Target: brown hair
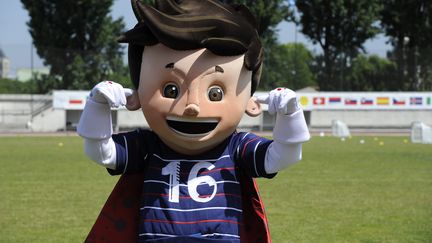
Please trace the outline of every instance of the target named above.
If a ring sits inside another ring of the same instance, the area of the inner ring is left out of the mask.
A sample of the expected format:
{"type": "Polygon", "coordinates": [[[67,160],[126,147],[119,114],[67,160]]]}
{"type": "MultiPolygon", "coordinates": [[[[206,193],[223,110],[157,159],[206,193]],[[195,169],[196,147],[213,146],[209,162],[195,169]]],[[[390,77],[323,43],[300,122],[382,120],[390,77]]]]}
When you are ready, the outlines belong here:
{"type": "Polygon", "coordinates": [[[124,43],[129,43],[128,53],[131,78],[134,85],[138,89],[142,55],[145,46],[149,46],[161,43],[170,48],[177,50],[189,50],[205,48],[217,55],[224,56],[229,56],[245,54],[244,64],[247,69],[252,71],[252,95],[257,88],[261,73],[263,50],[256,28],[255,19],[245,5],[232,5],[224,4],[216,0],[155,0],[155,6],[145,5],[138,0],[132,0],[132,6],[138,21],[137,25],[120,37],[119,42],[124,43]]]}

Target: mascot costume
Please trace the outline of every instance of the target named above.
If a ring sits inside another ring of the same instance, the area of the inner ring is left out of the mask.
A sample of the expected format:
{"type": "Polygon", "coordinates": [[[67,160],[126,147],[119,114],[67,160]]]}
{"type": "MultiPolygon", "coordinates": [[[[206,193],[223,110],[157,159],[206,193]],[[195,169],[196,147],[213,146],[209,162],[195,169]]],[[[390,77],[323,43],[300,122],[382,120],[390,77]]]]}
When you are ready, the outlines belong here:
{"type": "Polygon", "coordinates": [[[129,66],[134,89],[127,89],[112,81],[98,83],[91,91],[77,129],[80,136],[84,138],[84,150],[88,157],[106,168],[111,175],[122,175],[87,238],[87,242],[271,242],[263,207],[254,179],[258,177],[273,178],[279,171],[300,160],[302,144],[310,138],[302,111],[297,102],[295,93],[288,89],[278,88],[261,97],[252,97],[259,81],[262,65],[263,50],[256,30],[255,19],[245,6],[224,4],[216,0],[157,0],[154,6],[145,5],[136,0],[131,4],[138,21],[137,25],[120,38],[120,42],[128,43],[129,66]],[[269,113],[277,116],[272,141],[250,133],[235,131],[244,113],[256,117],[261,111],[261,104],[267,104],[269,113]],[[133,111],[141,109],[150,128],[130,132],[113,134],[110,108],[121,106],[133,111]]]}

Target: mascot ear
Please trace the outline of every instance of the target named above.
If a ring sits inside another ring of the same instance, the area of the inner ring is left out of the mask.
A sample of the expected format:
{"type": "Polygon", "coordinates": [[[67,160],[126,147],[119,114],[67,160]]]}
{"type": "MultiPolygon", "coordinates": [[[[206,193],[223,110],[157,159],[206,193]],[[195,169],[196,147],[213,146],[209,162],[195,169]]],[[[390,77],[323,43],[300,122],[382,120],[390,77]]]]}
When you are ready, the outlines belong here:
{"type": "Polygon", "coordinates": [[[255,117],[261,114],[262,112],[261,106],[259,102],[257,101],[255,97],[251,97],[248,102],[246,109],[246,114],[252,117],[255,117]]]}
{"type": "Polygon", "coordinates": [[[131,95],[127,97],[127,101],[126,108],[131,111],[133,111],[137,110],[141,108],[141,104],[140,103],[138,94],[136,90],[134,90],[132,94],[133,95],[131,95]]]}

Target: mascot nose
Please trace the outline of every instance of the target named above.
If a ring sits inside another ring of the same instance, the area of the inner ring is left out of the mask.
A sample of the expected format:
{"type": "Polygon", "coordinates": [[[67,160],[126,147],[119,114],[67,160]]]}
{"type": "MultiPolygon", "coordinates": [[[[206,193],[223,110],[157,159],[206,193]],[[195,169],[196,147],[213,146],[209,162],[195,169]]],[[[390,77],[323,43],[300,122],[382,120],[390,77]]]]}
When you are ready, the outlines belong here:
{"type": "Polygon", "coordinates": [[[184,111],[184,115],[189,116],[197,116],[199,114],[200,110],[199,106],[195,104],[188,104],[185,109],[184,111]]]}

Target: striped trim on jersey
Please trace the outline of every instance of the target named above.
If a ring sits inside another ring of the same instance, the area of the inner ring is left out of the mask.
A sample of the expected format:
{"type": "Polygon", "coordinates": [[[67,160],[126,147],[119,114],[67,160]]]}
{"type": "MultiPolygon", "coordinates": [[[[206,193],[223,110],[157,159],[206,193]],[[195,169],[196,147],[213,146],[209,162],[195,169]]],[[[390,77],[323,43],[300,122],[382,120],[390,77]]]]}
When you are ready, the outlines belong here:
{"type": "Polygon", "coordinates": [[[251,133],[239,133],[237,146],[235,148],[236,159],[241,165],[243,171],[244,171],[252,177],[259,177],[272,178],[277,174],[268,174],[265,170],[265,155],[269,146],[272,142],[272,141],[255,135],[251,133]]]}

